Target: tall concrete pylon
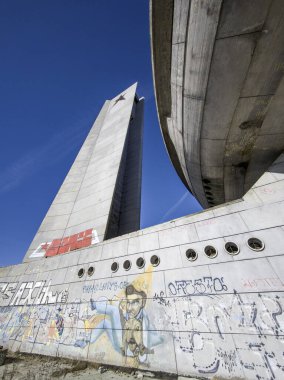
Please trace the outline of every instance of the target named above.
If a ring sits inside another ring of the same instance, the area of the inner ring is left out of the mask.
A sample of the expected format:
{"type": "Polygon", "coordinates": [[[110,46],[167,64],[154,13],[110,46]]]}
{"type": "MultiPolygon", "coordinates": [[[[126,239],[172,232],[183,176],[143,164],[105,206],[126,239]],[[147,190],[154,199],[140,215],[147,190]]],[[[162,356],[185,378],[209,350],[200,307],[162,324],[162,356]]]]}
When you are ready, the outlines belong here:
{"type": "Polygon", "coordinates": [[[65,253],[120,235],[140,229],[141,180],[142,170],[142,144],[144,100],[137,97],[136,92],[137,83],[133,85],[112,99],[105,102],[84,143],[62,185],[54,199],[25,256],[23,261],[29,261],[45,255],[51,256],[61,253],[65,253]]]}

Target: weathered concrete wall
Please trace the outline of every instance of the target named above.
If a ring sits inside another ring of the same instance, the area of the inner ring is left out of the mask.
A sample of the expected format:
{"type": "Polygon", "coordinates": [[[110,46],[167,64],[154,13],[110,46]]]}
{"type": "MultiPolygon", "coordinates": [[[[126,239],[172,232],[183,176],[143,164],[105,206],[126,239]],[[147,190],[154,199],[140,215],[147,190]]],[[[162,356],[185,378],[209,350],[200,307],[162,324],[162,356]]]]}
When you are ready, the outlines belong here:
{"type": "Polygon", "coordinates": [[[58,256],[0,269],[1,282],[0,335],[1,344],[13,350],[77,358],[122,366],[138,367],[181,374],[210,377],[217,376],[253,379],[282,379],[284,367],[283,347],[284,314],[283,284],[284,274],[283,256],[284,194],[284,157],[283,155],[241,200],[103,242],[89,248],[58,256]],[[247,241],[251,238],[259,238],[265,247],[257,251],[250,248],[247,241]],[[227,242],[234,242],[239,250],[234,256],[224,249],[227,242]],[[203,252],[206,246],[213,246],[217,252],[217,257],[210,258],[203,252]],[[193,249],[198,255],[195,261],[189,261],[186,256],[187,249],[193,249]],[[122,266],[128,259],[132,265],[127,272],[122,266]],[[111,266],[116,261],[119,265],[118,271],[112,273],[111,266]],[[143,259],[146,264],[139,269],[137,265],[137,259],[143,259]],[[156,255],[161,262],[156,267],[151,264],[156,255]],[[95,272],[89,277],[87,270],[94,266],[95,272]],[[84,275],[79,279],[78,270],[85,269],[84,275]]]}
{"type": "Polygon", "coordinates": [[[128,232],[133,231],[127,223],[128,219],[123,209],[114,221],[112,208],[113,201],[116,197],[118,180],[124,187],[126,182],[134,178],[136,182],[136,188],[132,188],[132,197],[139,200],[138,204],[130,200],[124,204],[130,210],[134,227],[139,230],[140,225],[141,167],[142,157],[138,154],[132,168],[129,164],[124,177],[119,178],[119,171],[124,151],[127,151],[127,137],[130,129],[134,129],[133,135],[138,138],[138,153],[141,149],[142,143],[143,118],[137,113],[137,119],[135,115],[135,109],[143,107],[143,100],[141,106],[136,94],[136,83],[110,101],[106,101],[103,107],[63,183],[45,217],[26,254],[24,261],[32,260],[31,254],[43,243],[50,242],[55,239],[62,239],[92,228],[96,231],[97,237],[100,241],[104,240],[110,218],[118,227],[121,221],[119,217],[123,216],[124,231],[128,232]]]}
{"type": "Polygon", "coordinates": [[[284,83],[283,75],[284,33],[284,0],[151,0],[151,33],[153,73],[159,117],[161,128],[170,157],[181,179],[205,208],[214,206],[240,198],[267,169],[284,149],[283,119],[284,83]]]}

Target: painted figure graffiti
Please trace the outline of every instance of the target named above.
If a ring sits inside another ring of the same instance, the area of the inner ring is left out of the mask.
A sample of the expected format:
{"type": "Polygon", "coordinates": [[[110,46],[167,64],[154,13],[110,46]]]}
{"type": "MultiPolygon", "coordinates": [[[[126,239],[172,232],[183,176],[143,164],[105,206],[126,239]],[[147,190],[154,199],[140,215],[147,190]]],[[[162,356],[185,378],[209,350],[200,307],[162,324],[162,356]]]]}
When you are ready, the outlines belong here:
{"type": "Polygon", "coordinates": [[[91,309],[106,317],[97,325],[92,333],[90,341],[88,339],[76,340],[75,346],[83,348],[89,343],[95,343],[102,334],[106,333],[111,342],[114,349],[122,355],[127,356],[134,357],[138,363],[145,363],[147,360],[147,355],[155,353],[152,347],[162,343],[162,338],[154,330],[145,311],[145,306],[147,297],[145,291],[139,291],[132,285],[128,285],[125,290],[125,297],[120,300],[116,300],[110,301],[105,298],[101,298],[96,301],[90,299],[91,309]]]}
{"type": "Polygon", "coordinates": [[[62,309],[60,307],[56,310],[58,311],[56,314],[56,319],[55,324],[56,322],[56,328],[59,336],[61,337],[63,333],[64,329],[64,320],[62,314],[61,316],[62,309]]]}
{"type": "MultiPolygon", "coordinates": [[[[124,316],[123,342],[122,353],[125,355],[133,355],[139,362],[143,356],[150,353],[154,353],[154,350],[148,348],[144,345],[143,336],[143,319],[147,318],[148,325],[149,327],[149,321],[147,317],[143,312],[146,302],[146,293],[143,291],[137,291],[132,284],[126,287],[126,313],[122,315],[124,316]]],[[[121,301],[121,306],[120,310],[123,311],[123,306],[122,305],[124,301],[121,301]]]]}

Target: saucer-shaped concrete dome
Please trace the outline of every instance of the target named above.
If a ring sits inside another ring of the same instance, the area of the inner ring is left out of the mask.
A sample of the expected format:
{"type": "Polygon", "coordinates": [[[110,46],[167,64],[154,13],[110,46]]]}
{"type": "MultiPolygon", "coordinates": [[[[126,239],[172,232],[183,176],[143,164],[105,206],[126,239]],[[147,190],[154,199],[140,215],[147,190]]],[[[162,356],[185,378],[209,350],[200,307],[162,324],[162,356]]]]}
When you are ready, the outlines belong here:
{"type": "Polygon", "coordinates": [[[166,146],[174,166],[183,182],[204,207],[209,207],[239,198],[251,187],[284,149],[284,82],[283,78],[284,66],[284,0],[151,0],[151,27],[152,59],[157,105],[160,124],[166,146]]]}

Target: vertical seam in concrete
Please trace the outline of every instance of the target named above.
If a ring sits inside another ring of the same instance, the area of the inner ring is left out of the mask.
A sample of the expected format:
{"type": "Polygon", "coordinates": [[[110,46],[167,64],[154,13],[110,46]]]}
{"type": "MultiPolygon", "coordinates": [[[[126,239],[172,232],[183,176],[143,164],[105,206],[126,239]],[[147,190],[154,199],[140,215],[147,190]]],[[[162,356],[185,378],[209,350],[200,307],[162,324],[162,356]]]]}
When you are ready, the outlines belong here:
{"type": "MultiPolygon", "coordinates": [[[[249,228],[244,219],[242,216],[242,212],[238,212],[239,215],[244,224],[248,230],[248,232],[251,232],[251,228],[249,228]]],[[[255,209],[259,208],[260,207],[256,207],[255,209]]],[[[246,210],[245,208],[244,212],[246,210]]]]}
{"type": "Polygon", "coordinates": [[[172,341],[174,354],[175,364],[175,370],[178,375],[178,368],[177,359],[176,348],[175,343],[174,332],[173,330],[171,331],[172,341]]]}
{"type": "Polygon", "coordinates": [[[263,258],[267,261],[268,265],[271,269],[272,271],[278,279],[281,282],[279,283],[283,283],[283,279],[281,279],[275,271],[272,265],[269,260],[269,258],[272,258],[277,256],[281,256],[281,254],[279,255],[275,255],[267,257],[268,256],[261,257],[263,258]]]}

